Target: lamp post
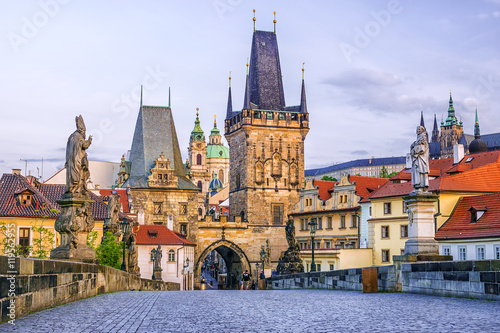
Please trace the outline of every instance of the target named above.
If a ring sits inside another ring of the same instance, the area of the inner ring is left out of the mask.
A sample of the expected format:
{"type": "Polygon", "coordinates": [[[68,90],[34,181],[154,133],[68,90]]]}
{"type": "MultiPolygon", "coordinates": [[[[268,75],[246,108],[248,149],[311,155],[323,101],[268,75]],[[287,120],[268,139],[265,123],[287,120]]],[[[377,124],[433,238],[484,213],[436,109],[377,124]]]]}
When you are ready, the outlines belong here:
{"type": "Polygon", "coordinates": [[[316,231],[317,223],[314,218],[311,218],[311,220],[308,224],[310,227],[311,242],[312,248],[312,253],[311,272],[316,272],[316,266],[314,258],[314,250],[315,246],[314,242],[314,238],[316,231]]]}
{"type": "Polygon", "coordinates": [[[189,258],[186,258],[184,266],[184,274],[186,275],[187,272],[187,281],[185,281],[185,290],[189,290],[190,280],[189,282],[190,277],[189,268],[189,258]]]}
{"type": "Polygon", "coordinates": [[[157,253],[156,249],[152,249],[151,252],[153,263],[153,271],[152,280],[153,280],[157,279],[155,278],[155,274],[154,270],[155,272],[156,261],[157,253]]]}
{"type": "Polygon", "coordinates": [[[124,218],[122,222],[120,224],[120,230],[122,231],[123,235],[123,240],[122,238],[123,244],[123,260],[121,265],[121,269],[122,271],[126,271],[125,254],[125,246],[126,248],[125,241],[125,237],[128,232],[130,223],[128,222],[126,218],[124,218]]]}
{"type": "Polygon", "coordinates": [[[254,278],[258,283],[259,275],[259,264],[258,261],[255,265],[255,271],[256,269],[255,273],[254,278]]]}

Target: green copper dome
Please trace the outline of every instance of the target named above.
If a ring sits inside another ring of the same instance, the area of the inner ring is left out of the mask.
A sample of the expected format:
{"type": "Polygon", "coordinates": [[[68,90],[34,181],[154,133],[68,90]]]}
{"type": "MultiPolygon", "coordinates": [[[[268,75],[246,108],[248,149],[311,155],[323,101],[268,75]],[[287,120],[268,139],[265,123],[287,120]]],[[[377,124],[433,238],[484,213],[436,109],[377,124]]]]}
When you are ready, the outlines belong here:
{"type": "Polygon", "coordinates": [[[197,111],[194,129],[192,131],[190,137],[190,141],[205,141],[204,131],[201,129],[199,117],[199,113],[197,111]]]}
{"type": "Polygon", "coordinates": [[[229,152],[229,148],[228,148],[223,145],[210,145],[210,143],[207,147],[207,158],[224,158],[229,159],[230,155],[229,152]]]}

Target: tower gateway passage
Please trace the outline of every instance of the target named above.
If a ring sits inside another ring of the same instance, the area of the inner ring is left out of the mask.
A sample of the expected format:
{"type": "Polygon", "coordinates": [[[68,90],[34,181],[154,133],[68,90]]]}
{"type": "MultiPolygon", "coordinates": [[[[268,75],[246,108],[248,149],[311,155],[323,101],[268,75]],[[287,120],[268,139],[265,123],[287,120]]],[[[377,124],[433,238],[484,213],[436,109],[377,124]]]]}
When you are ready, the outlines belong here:
{"type": "MultiPolygon", "coordinates": [[[[233,111],[230,85],[225,123],[225,135],[230,148],[229,199],[229,217],[222,216],[220,221],[214,221],[208,216],[199,223],[199,233],[198,244],[201,255],[197,263],[203,263],[207,254],[214,250],[223,256],[227,266],[227,278],[229,282],[231,274],[241,273],[248,269],[254,279],[258,279],[258,272],[264,268],[267,277],[276,268],[281,253],[288,248],[285,230],[288,215],[299,199],[299,191],[304,182],[304,141],[309,129],[304,80],[302,74],[302,91],[299,105],[286,106],[285,101],[276,32],[254,31],[252,42],[250,62],[247,66],[246,82],[243,108],[239,111],[233,111]],[[226,247],[232,250],[233,258],[225,258],[226,247]]],[[[201,264],[194,269],[200,271],[201,264]]]]}

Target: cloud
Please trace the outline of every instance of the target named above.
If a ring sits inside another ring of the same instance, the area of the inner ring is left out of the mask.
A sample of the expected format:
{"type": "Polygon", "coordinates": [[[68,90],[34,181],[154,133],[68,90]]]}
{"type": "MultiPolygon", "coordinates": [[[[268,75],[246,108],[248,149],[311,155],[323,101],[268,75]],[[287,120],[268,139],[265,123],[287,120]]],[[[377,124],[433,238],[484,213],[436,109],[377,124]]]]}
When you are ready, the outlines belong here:
{"type": "Polygon", "coordinates": [[[482,21],[487,19],[490,16],[487,14],[484,13],[476,15],[476,18],[482,21]]]}
{"type": "Polygon", "coordinates": [[[365,150],[355,150],[350,153],[353,155],[369,155],[369,152],[365,150]]]}
{"type": "Polygon", "coordinates": [[[497,11],[493,13],[494,18],[499,18],[500,16],[500,11],[497,11]]]}
{"type": "Polygon", "coordinates": [[[401,79],[399,79],[396,75],[388,73],[364,69],[357,69],[349,71],[341,73],[335,78],[331,78],[324,81],[324,83],[345,88],[356,88],[363,87],[363,89],[367,88],[384,86],[385,87],[392,87],[397,85],[401,83],[401,79]]]}

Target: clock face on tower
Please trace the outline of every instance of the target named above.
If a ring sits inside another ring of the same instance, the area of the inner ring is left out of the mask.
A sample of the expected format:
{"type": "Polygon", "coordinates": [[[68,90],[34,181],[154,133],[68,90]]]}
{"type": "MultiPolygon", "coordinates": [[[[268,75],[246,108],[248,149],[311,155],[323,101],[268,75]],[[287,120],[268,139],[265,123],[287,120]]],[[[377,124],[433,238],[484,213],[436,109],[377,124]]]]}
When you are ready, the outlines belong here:
{"type": "Polygon", "coordinates": [[[202,148],[202,143],[197,143],[196,146],[199,150],[200,149],[202,148]]]}

